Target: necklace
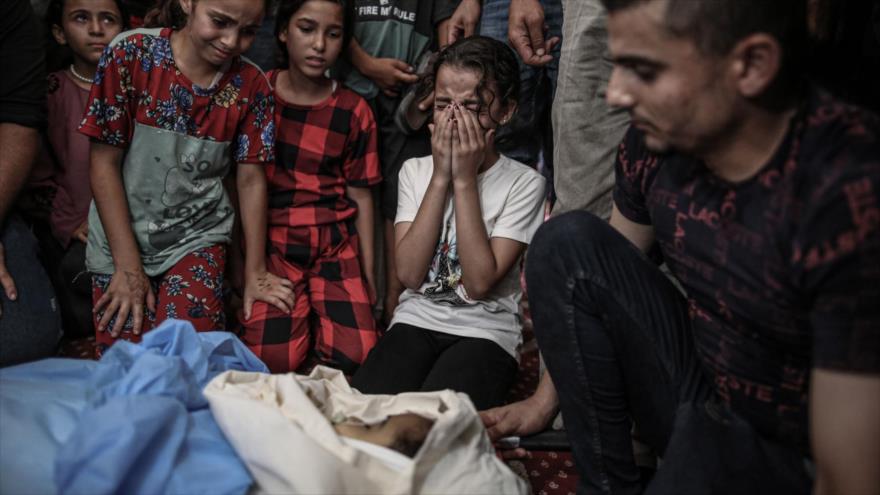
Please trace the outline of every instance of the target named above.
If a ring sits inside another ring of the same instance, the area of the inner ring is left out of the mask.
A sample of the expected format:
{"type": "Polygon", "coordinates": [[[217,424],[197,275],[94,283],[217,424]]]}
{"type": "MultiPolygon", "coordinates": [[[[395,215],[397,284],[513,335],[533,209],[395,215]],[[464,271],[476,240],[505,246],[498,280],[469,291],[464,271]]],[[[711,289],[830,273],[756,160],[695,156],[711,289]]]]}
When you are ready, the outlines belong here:
{"type": "Polygon", "coordinates": [[[73,76],[78,80],[84,83],[91,84],[93,83],[93,78],[90,78],[83,76],[77,72],[73,64],[71,64],[69,68],[70,71],[73,76]]]}

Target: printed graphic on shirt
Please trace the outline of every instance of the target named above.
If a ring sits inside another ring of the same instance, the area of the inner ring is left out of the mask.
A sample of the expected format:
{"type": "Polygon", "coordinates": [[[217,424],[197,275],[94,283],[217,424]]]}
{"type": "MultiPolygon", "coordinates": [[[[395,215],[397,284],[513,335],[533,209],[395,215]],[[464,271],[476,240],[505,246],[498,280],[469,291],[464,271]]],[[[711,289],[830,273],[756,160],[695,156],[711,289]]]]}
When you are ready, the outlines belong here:
{"type": "Polygon", "coordinates": [[[455,231],[451,227],[452,214],[449,213],[442,237],[439,242],[428,273],[428,280],[429,286],[425,287],[423,293],[428,300],[437,303],[458,306],[473,304],[468,298],[461,283],[462,273],[459,256],[458,257],[455,231]]]}
{"type": "Polygon", "coordinates": [[[414,5],[408,5],[402,1],[400,6],[390,1],[392,0],[374,0],[370,1],[359,1],[356,6],[355,12],[357,17],[361,20],[379,20],[394,19],[409,23],[414,23],[416,19],[416,11],[410,7],[414,7],[414,5]]]}
{"type": "MultiPolygon", "coordinates": [[[[175,65],[171,47],[171,29],[134,30],[120,35],[104,52],[98,67],[80,132],[100,142],[126,149],[121,169],[132,225],[146,273],[151,276],[162,273],[188,253],[210,245],[229,243],[234,213],[222,183],[235,161],[239,163],[260,164],[273,162],[275,141],[274,104],[268,80],[256,67],[239,58],[232,60],[207,88],[193,83],[175,65]]],[[[87,268],[94,273],[113,273],[113,264],[108,242],[93,204],[89,214],[89,242],[87,252],[87,268]]]]}

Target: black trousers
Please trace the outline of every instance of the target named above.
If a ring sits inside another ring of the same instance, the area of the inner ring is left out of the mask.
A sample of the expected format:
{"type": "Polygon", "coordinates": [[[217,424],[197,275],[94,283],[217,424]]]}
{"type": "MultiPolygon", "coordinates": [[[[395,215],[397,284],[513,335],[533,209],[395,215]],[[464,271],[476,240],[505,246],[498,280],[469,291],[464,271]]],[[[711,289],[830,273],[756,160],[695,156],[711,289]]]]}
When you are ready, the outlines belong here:
{"type": "Polygon", "coordinates": [[[638,425],[640,436],[664,459],[647,491],[652,494],[729,493],[809,493],[811,485],[803,452],[761,435],[749,422],[721,402],[696,352],[686,301],[665,275],[630,242],[605,222],[586,212],[572,212],[555,218],[542,226],[531,243],[526,275],[536,337],[559,396],[560,405],[580,477],[579,493],[638,493],[641,489],[630,436],[632,420],[638,425]]]}
{"type": "Polygon", "coordinates": [[[516,360],[496,343],[486,339],[463,337],[425,329],[405,324],[394,324],[371,351],[353,378],[352,386],[363,393],[374,394],[395,394],[403,392],[444,390],[450,389],[467,394],[478,410],[502,405],[515,378],[518,367],[516,360]]]}

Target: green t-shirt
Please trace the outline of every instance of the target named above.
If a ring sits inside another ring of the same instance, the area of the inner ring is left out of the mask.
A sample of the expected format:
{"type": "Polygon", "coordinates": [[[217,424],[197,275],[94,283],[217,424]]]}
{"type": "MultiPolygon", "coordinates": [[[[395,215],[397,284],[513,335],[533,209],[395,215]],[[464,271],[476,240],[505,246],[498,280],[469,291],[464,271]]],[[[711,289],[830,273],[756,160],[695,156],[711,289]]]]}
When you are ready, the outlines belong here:
{"type": "MultiPolygon", "coordinates": [[[[457,6],[459,0],[355,0],[352,7],[354,11],[354,31],[353,35],[365,52],[376,58],[395,58],[414,66],[419,58],[434,41],[435,28],[437,24],[450,17],[457,6]]],[[[378,87],[349,64],[342,61],[339,67],[341,79],[344,84],[367,99],[375,97],[378,92],[378,87]]]]}

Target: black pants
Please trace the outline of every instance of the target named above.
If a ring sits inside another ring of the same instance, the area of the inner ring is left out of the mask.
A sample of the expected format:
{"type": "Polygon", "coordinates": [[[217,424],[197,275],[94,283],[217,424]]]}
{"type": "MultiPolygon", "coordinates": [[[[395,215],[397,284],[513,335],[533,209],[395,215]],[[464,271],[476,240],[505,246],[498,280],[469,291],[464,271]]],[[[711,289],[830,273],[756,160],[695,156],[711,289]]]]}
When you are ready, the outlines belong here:
{"type": "Polygon", "coordinates": [[[641,438],[658,452],[664,460],[647,492],[653,493],[808,493],[811,485],[802,453],[760,435],[749,423],[725,406],[716,397],[710,380],[697,356],[684,297],[652,262],[607,223],[586,212],[573,212],[553,219],[540,229],[530,247],[527,281],[536,337],[557,390],[567,430],[580,477],[579,493],[635,493],[639,491],[639,471],[634,463],[630,434],[632,421],[637,422],[641,438]]]}
{"type": "Polygon", "coordinates": [[[375,346],[354,376],[352,382],[353,387],[366,394],[393,394],[416,391],[433,391],[450,389],[467,394],[479,411],[502,404],[514,380],[518,367],[517,361],[497,344],[487,339],[462,337],[424,329],[406,324],[395,324],[375,346]]]}

